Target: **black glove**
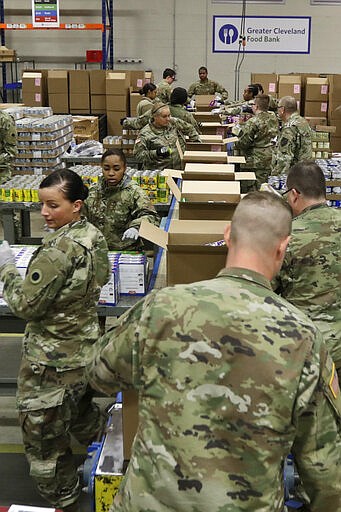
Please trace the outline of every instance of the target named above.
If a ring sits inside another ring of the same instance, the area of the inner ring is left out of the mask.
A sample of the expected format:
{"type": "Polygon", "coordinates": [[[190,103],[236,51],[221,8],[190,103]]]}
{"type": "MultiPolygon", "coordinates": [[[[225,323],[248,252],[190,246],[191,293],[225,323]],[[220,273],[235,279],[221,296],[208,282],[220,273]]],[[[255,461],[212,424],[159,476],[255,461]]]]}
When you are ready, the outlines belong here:
{"type": "Polygon", "coordinates": [[[125,117],[123,118],[121,118],[120,121],[120,125],[123,126],[124,126],[125,120],[128,118],[125,117]]]}
{"type": "Polygon", "coordinates": [[[164,147],[158,147],[156,150],[156,155],[161,158],[167,158],[170,156],[171,152],[171,148],[163,146],[164,147]]]}

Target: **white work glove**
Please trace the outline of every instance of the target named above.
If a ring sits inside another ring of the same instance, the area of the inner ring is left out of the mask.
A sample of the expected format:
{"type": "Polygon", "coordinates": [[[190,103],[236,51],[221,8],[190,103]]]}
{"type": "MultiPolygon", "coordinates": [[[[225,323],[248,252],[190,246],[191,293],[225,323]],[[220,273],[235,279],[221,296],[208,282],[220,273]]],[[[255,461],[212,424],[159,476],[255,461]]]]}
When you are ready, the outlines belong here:
{"type": "Polygon", "coordinates": [[[14,254],[7,241],[5,239],[2,244],[0,246],[0,268],[9,263],[14,263],[15,261],[14,254]]]}
{"type": "Polygon", "coordinates": [[[139,235],[138,231],[136,228],[132,227],[133,228],[129,228],[123,233],[122,240],[130,239],[133,240],[137,240],[137,239],[139,235]]]}

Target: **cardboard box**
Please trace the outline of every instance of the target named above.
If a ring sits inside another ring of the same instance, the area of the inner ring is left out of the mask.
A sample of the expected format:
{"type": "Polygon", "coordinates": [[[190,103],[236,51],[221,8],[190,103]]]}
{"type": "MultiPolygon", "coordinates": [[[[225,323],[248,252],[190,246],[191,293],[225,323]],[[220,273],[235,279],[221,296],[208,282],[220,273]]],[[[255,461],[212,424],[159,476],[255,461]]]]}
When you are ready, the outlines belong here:
{"type": "Polygon", "coordinates": [[[40,71],[36,71],[32,72],[24,71],[22,77],[22,95],[23,103],[28,106],[47,106],[47,90],[46,73],[40,71]]]}
{"type": "Polygon", "coordinates": [[[301,100],[302,86],[301,75],[279,75],[278,94],[279,99],[285,96],[291,96],[295,98],[299,101],[301,100]]]}
{"type": "Polygon", "coordinates": [[[339,101],[333,101],[329,103],[328,110],[328,117],[330,124],[332,119],[333,120],[341,119],[341,100],[339,101]]]}
{"type": "Polygon", "coordinates": [[[139,93],[134,92],[130,92],[130,116],[135,117],[137,116],[137,106],[143,98],[139,93]]]}
{"type": "Polygon", "coordinates": [[[341,152],[341,137],[338,137],[331,135],[330,139],[331,149],[334,152],[341,152]]]}
{"type": "Polygon", "coordinates": [[[332,126],[327,126],[323,128],[327,128],[325,129],[333,128],[333,132],[331,132],[334,137],[341,137],[341,120],[340,118],[338,119],[331,119],[330,122],[332,126]]]}
{"type": "Polygon", "coordinates": [[[179,178],[185,180],[221,181],[242,181],[246,180],[249,181],[256,180],[256,176],[254,172],[235,172],[234,169],[235,166],[231,164],[199,164],[191,163],[186,165],[184,171],[169,169],[164,169],[160,174],[167,176],[169,175],[175,178],[179,178]]]}
{"type": "Polygon", "coordinates": [[[106,95],[106,107],[108,111],[116,111],[120,112],[125,111],[127,115],[128,109],[128,98],[127,94],[122,94],[120,95],[106,95]]]}
{"type": "Polygon", "coordinates": [[[125,460],[129,460],[131,455],[131,447],[137,430],[138,424],[138,393],[134,390],[126,390],[122,392],[123,405],[122,410],[123,443],[123,452],[125,460]]]}
{"type": "Polygon", "coordinates": [[[47,80],[48,86],[48,94],[63,94],[68,97],[68,70],[48,70],[47,80]]]}
{"type": "Polygon", "coordinates": [[[69,89],[70,95],[83,94],[89,95],[90,92],[89,73],[87,70],[69,70],[69,89]]]}
{"type": "Polygon", "coordinates": [[[336,74],[334,75],[327,75],[327,77],[329,81],[329,100],[332,101],[338,100],[341,105],[341,74],[336,74]]]}
{"type": "Polygon", "coordinates": [[[81,110],[90,113],[90,98],[89,94],[84,93],[81,93],[77,94],[70,94],[69,101],[70,110],[79,111],[81,110]]]}
{"type": "Polygon", "coordinates": [[[106,113],[106,96],[105,94],[103,95],[91,95],[90,99],[91,107],[91,113],[101,114],[106,113]]]}
{"type": "Polygon", "coordinates": [[[72,116],[73,127],[73,131],[75,135],[87,135],[99,130],[99,126],[98,121],[98,117],[94,116],[72,116]]]}
{"type": "Polygon", "coordinates": [[[150,83],[154,81],[153,73],[150,71],[138,70],[131,70],[130,73],[130,87],[131,85],[133,91],[139,91],[146,83],[150,83]]]}
{"type": "Polygon", "coordinates": [[[125,95],[129,87],[129,79],[127,73],[118,73],[108,72],[106,78],[106,95],[125,95]]]}
{"type": "Polygon", "coordinates": [[[204,163],[205,162],[226,164],[228,155],[227,152],[222,152],[200,151],[187,151],[187,149],[184,153],[183,159],[185,163],[194,162],[204,163]]]}
{"type": "Polygon", "coordinates": [[[306,81],[305,96],[305,101],[309,101],[328,102],[329,87],[329,83],[328,78],[311,77],[307,77],[306,81]]]}
{"type": "Polygon", "coordinates": [[[197,110],[202,110],[207,111],[205,110],[210,110],[213,108],[210,104],[215,101],[215,96],[214,94],[212,95],[195,95],[195,105],[197,110]]]}
{"type": "MultiPolygon", "coordinates": [[[[202,122],[201,125],[201,131],[203,135],[220,135],[224,138],[226,137],[229,130],[235,124],[230,124],[222,125],[221,122],[211,122],[206,120],[206,122],[202,122]]],[[[196,115],[196,119],[198,120],[197,117],[196,115]]]]}
{"type": "Polygon", "coordinates": [[[139,231],[140,236],[162,247],[167,251],[166,256],[166,269],[167,285],[173,285],[183,283],[190,283],[215,277],[220,270],[225,267],[227,251],[227,246],[209,246],[204,244],[216,242],[223,239],[224,230],[228,222],[224,221],[196,220],[171,220],[168,233],[142,219],[142,221],[139,231]]]}
{"type": "Polygon", "coordinates": [[[241,198],[240,191],[240,183],[237,181],[212,181],[184,180],[182,183],[181,191],[171,176],[167,176],[167,183],[170,189],[179,203],[179,219],[186,219],[223,220],[227,220],[231,219],[235,209],[241,198]]]}
{"type": "Polygon", "coordinates": [[[90,70],[89,72],[90,86],[90,94],[93,95],[93,94],[100,95],[105,95],[106,93],[106,70],[90,70]]]}
{"type": "Polygon", "coordinates": [[[211,122],[218,123],[220,127],[224,125],[221,124],[221,120],[218,113],[211,114],[213,113],[205,111],[200,112],[196,111],[198,112],[193,112],[193,114],[197,122],[204,123],[211,122]]]}
{"type": "Polygon", "coordinates": [[[264,94],[271,94],[269,95],[274,96],[277,94],[278,90],[278,81],[277,74],[274,73],[270,74],[266,74],[252,73],[251,76],[251,82],[252,84],[259,83],[261,84],[264,90],[264,94]]]}
{"type": "Polygon", "coordinates": [[[310,117],[305,116],[305,118],[309,124],[310,126],[310,127],[314,129],[317,125],[325,125],[327,124],[327,120],[326,117],[310,117]]]}
{"type": "Polygon", "coordinates": [[[54,114],[64,114],[69,113],[69,106],[68,95],[63,93],[49,93],[48,98],[48,104],[52,109],[54,114]]]}
{"type": "Polygon", "coordinates": [[[327,117],[328,111],[328,103],[326,102],[312,101],[306,101],[304,105],[304,115],[310,117],[327,117]]]}
{"type": "Polygon", "coordinates": [[[122,127],[120,123],[120,119],[126,117],[126,112],[124,111],[107,111],[107,129],[108,135],[122,135],[122,127]]]}

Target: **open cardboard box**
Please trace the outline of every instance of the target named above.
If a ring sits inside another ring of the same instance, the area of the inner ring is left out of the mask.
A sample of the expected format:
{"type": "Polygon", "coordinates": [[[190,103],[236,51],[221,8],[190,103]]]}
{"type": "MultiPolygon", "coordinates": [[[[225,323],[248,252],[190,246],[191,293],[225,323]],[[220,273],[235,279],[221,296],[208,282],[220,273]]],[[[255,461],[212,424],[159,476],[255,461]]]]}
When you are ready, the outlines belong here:
{"type": "Polygon", "coordinates": [[[184,171],[171,169],[165,169],[160,173],[165,176],[169,175],[175,178],[178,178],[186,180],[223,181],[242,181],[246,180],[249,181],[256,180],[256,176],[254,172],[235,172],[234,169],[235,168],[234,164],[210,164],[188,163],[185,167],[184,171]]]}
{"type": "Polygon", "coordinates": [[[224,229],[229,222],[220,220],[219,221],[205,220],[171,220],[171,222],[168,233],[144,220],[142,220],[138,235],[152,242],[166,250],[166,265],[167,285],[171,285],[195,282],[215,277],[220,270],[225,267],[227,251],[226,245],[220,246],[209,246],[204,244],[215,242],[223,239],[224,229]]]}
{"type": "Polygon", "coordinates": [[[215,95],[211,95],[196,95],[195,97],[195,101],[196,109],[200,111],[205,110],[211,110],[213,107],[213,103],[215,99],[215,95]]]}
{"type": "Polygon", "coordinates": [[[230,220],[237,205],[241,201],[240,187],[240,183],[236,181],[209,181],[187,180],[182,181],[182,186],[181,191],[172,177],[168,175],[167,182],[170,189],[179,203],[179,219],[194,220],[230,220]]]}
{"type": "MultiPolygon", "coordinates": [[[[188,151],[186,150],[183,155],[183,161],[186,163],[194,162],[192,163],[207,163],[234,164],[238,164],[245,163],[245,158],[240,156],[229,156],[227,152],[222,152],[200,151],[188,151]]],[[[229,140],[229,142],[233,142],[233,140],[229,140]]],[[[232,139],[238,139],[233,137],[232,139]]]]}

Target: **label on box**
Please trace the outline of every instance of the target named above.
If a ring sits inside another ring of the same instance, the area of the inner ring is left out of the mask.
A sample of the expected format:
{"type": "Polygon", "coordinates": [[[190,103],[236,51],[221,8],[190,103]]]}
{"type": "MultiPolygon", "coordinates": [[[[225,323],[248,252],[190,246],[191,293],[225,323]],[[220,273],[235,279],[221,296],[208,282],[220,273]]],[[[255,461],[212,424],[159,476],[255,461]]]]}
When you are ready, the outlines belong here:
{"type": "Polygon", "coordinates": [[[40,93],[36,93],[35,96],[35,102],[40,102],[41,100],[41,95],[40,93]]]}
{"type": "Polygon", "coordinates": [[[137,87],[142,88],[143,86],[143,81],[142,79],[138,79],[137,82],[137,87]]]}
{"type": "Polygon", "coordinates": [[[327,112],[327,102],[323,102],[322,104],[321,102],[321,112],[327,112]]]}
{"type": "Polygon", "coordinates": [[[269,86],[268,91],[274,93],[275,93],[276,89],[276,84],[274,83],[269,83],[269,86]]]}
{"type": "Polygon", "coordinates": [[[38,141],[42,138],[41,137],[40,133],[32,133],[32,141],[38,141]]]}
{"type": "Polygon", "coordinates": [[[325,95],[328,94],[328,85],[322,85],[321,88],[321,94],[325,95]]]}
{"type": "Polygon", "coordinates": [[[40,87],[41,83],[41,78],[35,78],[35,86],[40,87]]]}
{"type": "Polygon", "coordinates": [[[301,86],[298,84],[294,84],[294,94],[300,94],[300,90],[301,86]]]}

